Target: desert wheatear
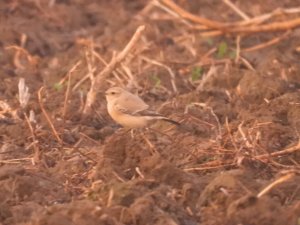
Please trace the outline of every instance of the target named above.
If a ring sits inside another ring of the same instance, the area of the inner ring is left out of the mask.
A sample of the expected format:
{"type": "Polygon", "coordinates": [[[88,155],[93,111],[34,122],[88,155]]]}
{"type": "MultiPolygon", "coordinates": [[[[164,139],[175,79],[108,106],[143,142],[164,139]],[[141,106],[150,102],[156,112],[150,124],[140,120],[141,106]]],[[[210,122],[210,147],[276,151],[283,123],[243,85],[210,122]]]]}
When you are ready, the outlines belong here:
{"type": "Polygon", "coordinates": [[[131,93],[119,87],[113,87],[108,89],[105,93],[107,102],[107,108],[108,112],[115,122],[116,122],[124,127],[129,128],[141,128],[146,127],[151,124],[151,122],[158,120],[163,120],[176,125],[180,125],[180,123],[156,113],[157,112],[148,111],[149,106],[138,96],[131,93]]]}

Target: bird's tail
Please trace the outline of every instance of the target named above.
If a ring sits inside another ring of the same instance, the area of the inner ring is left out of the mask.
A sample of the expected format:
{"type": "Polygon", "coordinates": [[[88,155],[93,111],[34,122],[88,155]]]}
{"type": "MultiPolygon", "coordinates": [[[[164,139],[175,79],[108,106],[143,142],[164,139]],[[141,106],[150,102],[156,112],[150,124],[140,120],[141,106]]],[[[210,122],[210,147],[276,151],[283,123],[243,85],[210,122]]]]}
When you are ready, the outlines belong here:
{"type": "Polygon", "coordinates": [[[169,123],[171,123],[177,126],[181,125],[180,124],[180,123],[167,117],[161,116],[153,116],[149,119],[154,120],[161,120],[165,121],[169,123]]]}
{"type": "Polygon", "coordinates": [[[181,125],[180,123],[167,117],[163,116],[162,115],[155,112],[149,111],[148,110],[146,116],[148,120],[162,120],[173,124],[177,126],[181,125]]]}
{"type": "Polygon", "coordinates": [[[191,127],[184,124],[171,119],[163,116],[151,116],[153,117],[148,117],[149,120],[162,120],[168,122],[177,126],[177,128],[183,131],[190,132],[194,132],[194,129],[191,127]]]}
{"type": "Polygon", "coordinates": [[[166,117],[161,117],[160,119],[169,123],[171,123],[177,126],[180,126],[180,123],[174,120],[170,119],[166,117]]]}

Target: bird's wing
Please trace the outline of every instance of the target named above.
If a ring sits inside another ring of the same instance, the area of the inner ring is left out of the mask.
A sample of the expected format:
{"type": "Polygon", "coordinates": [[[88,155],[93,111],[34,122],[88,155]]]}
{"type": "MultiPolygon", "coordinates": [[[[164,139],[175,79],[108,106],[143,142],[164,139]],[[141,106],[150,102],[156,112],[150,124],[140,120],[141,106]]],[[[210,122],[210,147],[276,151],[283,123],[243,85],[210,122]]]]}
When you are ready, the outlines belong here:
{"type": "Polygon", "coordinates": [[[119,99],[115,103],[115,109],[128,114],[132,114],[132,115],[137,113],[148,109],[149,107],[142,99],[137,96],[132,94],[131,96],[131,94],[129,95],[128,95],[119,99]]]}
{"type": "MultiPolygon", "coordinates": [[[[149,120],[153,120],[158,119],[163,120],[176,125],[180,125],[180,123],[171,119],[168,118],[154,111],[148,110],[147,108],[150,106],[146,105],[145,106],[146,109],[143,110],[140,109],[139,111],[134,111],[131,109],[125,108],[127,107],[122,107],[122,105],[118,104],[114,104],[114,109],[119,112],[130,115],[135,116],[143,116],[148,117],[149,120]]],[[[144,101],[143,103],[145,104],[144,101]]]]}
{"type": "Polygon", "coordinates": [[[162,115],[154,111],[148,110],[148,104],[146,109],[143,110],[139,109],[138,111],[126,108],[119,104],[115,104],[114,107],[115,110],[119,112],[135,116],[144,116],[159,117],[163,117],[162,115]]]}

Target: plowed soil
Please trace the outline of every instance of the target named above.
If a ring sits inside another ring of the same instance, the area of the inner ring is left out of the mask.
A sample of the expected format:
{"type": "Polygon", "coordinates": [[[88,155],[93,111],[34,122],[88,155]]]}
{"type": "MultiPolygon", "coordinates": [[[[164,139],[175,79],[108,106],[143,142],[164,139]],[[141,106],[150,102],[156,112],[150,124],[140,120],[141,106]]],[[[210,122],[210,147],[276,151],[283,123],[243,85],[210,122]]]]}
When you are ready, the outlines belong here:
{"type": "MultiPolygon", "coordinates": [[[[300,29],[291,30],[286,37],[276,44],[253,51],[242,50],[268,41],[283,33],[260,33],[240,37],[241,57],[236,59],[236,36],[202,37],[181,20],[144,0],[127,1],[63,0],[1,0],[0,5],[0,220],[0,225],[89,225],[98,224],[121,225],[169,224],[192,225],[299,225],[300,221],[300,55],[300,29]],[[131,132],[118,126],[107,114],[104,90],[115,85],[122,86],[139,95],[150,105],[164,115],[181,122],[182,126],[178,127],[164,122],[157,122],[150,129],[131,132]],[[136,47],[107,79],[99,90],[96,102],[89,113],[83,115],[82,111],[90,85],[89,79],[81,80],[90,73],[98,74],[116,53],[122,51],[139,25],[146,25],[146,29],[136,47]],[[19,83],[23,77],[30,94],[29,101],[22,105],[19,83]],[[77,68],[69,73],[77,62],[77,68]]],[[[194,14],[220,21],[234,21],[240,18],[235,12],[221,1],[191,1],[177,0],[177,4],[194,14]]],[[[233,1],[242,11],[252,17],[271,12],[277,8],[290,8],[299,6],[300,2],[295,0],[255,1],[233,1]]]]}

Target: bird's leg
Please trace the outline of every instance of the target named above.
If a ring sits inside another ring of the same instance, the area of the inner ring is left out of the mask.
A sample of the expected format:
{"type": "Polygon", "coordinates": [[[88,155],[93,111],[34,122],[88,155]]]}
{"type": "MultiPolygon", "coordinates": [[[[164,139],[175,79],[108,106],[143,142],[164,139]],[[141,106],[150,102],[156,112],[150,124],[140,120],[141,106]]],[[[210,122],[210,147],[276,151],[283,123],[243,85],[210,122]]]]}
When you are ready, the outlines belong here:
{"type": "MultiPolygon", "coordinates": [[[[141,135],[145,141],[147,145],[148,145],[150,149],[149,150],[151,154],[154,154],[158,152],[156,150],[154,144],[152,144],[152,143],[146,136],[144,131],[141,131],[141,135]]],[[[146,127],[146,131],[148,130],[146,127]]]]}
{"type": "Polygon", "coordinates": [[[166,133],[160,131],[149,127],[149,128],[146,129],[153,131],[154,133],[158,133],[162,135],[166,136],[170,139],[172,139],[172,137],[166,133]]]}

